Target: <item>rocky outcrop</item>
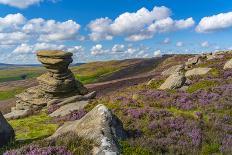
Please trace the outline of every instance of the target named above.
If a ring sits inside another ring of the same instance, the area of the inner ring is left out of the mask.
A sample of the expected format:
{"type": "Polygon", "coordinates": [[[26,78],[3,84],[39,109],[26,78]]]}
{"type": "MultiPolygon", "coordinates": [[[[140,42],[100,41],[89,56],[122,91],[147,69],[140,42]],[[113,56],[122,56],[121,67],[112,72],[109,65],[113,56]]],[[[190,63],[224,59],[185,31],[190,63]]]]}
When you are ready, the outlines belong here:
{"type": "Polygon", "coordinates": [[[198,67],[200,68],[195,68],[191,70],[188,70],[185,74],[186,77],[200,75],[204,75],[208,73],[211,69],[212,68],[206,68],[198,67]]]}
{"type": "Polygon", "coordinates": [[[182,71],[183,69],[184,71],[185,66],[183,65],[176,65],[174,66],[173,66],[166,70],[161,73],[163,76],[168,76],[182,71]]]}
{"type": "Polygon", "coordinates": [[[8,144],[10,142],[14,140],[15,136],[14,130],[13,129],[3,116],[1,112],[0,113],[0,147],[1,147],[8,144]]]}
{"type": "Polygon", "coordinates": [[[197,65],[201,63],[205,58],[206,60],[206,55],[196,55],[196,56],[189,59],[188,60],[185,64],[185,69],[187,69],[191,68],[195,65],[197,65]]]}
{"type": "Polygon", "coordinates": [[[183,73],[179,72],[178,73],[170,75],[166,80],[159,88],[161,90],[172,89],[176,89],[180,88],[185,84],[186,80],[186,78],[183,73]]]}
{"type": "Polygon", "coordinates": [[[207,60],[220,59],[224,57],[225,56],[220,53],[209,53],[211,54],[207,54],[207,60]]]}
{"type": "Polygon", "coordinates": [[[232,59],[230,59],[230,60],[226,62],[223,68],[224,69],[232,69],[232,59]]]}
{"type": "MultiPolygon", "coordinates": [[[[37,54],[38,59],[44,66],[48,72],[44,74],[37,78],[39,85],[28,89],[22,93],[16,96],[17,99],[15,108],[12,108],[12,112],[6,115],[6,118],[11,119],[24,117],[42,109],[42,108],[47,106],[49,102],[56,100],[56,104],[62,102],[66,99],[74,96],[80,96],[81,99],[83,95],[87,95],[88,91],[80,82],[76,80],[72,72],[68,68],[69,64],[73,61],[72,58],[72,53],[54,50],[55,51],[39,51],[37,54]]],[[[80,99],[73,99],[71,103],[76,101],[80,101],[80,99]]]]}
{"type": "Polygon", "coordinates": [[[120,148],[118,143],[118,139],[121,139],[126,138],[126,134],[123,129],[121,121],[114,115],[113,115],[111,111],[103,105],[98,105],[92,110],[79,120],[74,121],[65,123],[65,124],[58,129],[49,139],[53,139],[65,133],[72,132],[76,133],[79,136],[88,139],[92,139],[98,146],[98,147],[94,149],[94,153],[92,154],[100,154],[104,155],[111,154],[119,154],[120,152],[120,148]]]}

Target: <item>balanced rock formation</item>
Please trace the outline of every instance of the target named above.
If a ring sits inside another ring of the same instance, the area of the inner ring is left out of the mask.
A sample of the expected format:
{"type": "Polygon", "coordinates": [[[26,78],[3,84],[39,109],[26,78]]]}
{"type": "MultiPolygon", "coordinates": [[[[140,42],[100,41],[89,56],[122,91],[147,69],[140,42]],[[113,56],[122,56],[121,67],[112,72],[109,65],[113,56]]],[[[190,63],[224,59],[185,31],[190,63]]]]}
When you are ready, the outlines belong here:
{"type": "Polygon", "coordinates": [[[223,69],[225,70],[226,69],[232,69],[232,59],[230,59],[230,60],[225,63],[227,64],[225,64],[223,69]]]}
{"type": "MultiPolygon", "coordinates": [[[[80,82],[76,80],[72,72],[68,68],[69,64],[73,61],[72,58],[72,53],[54,50],[52,51],[39,51],[37,54],[38,59],[44,66],[48,72],[44,74],[37,78],[39,85],[28,89],[22,93],[16,96],[17,100],[16,103],[16,107],[13,107],[11,113],[4,115],[8,119],[15,119],[27,116],[41,109],[46,106],[50,103],[55,100],[60,102],[54,102],[54,104],[60,103],[67,99],[71,97],[79,96],[79,101],[82,100],[83,95],[88,95],[88,90],[80,82]]],[[[72,101],[75,102],[75,100],[72,101]]]]}
{"type": "Polygon", "coordinates": [[[1,112],[0,113],[0,148],[5,145],[6,145],[10,142],[14,140],[15,136],[14,130],[13,129],[3,116],[1,112]]]}
{"type": "Polygon", "coordinates": [[[185,74],[186,77],[200,75],[204,75],[208,73],[212,68],[208,68],[198,67],[199,68],[195,68],[191,70],[188,70],[185,74]]]}
{"type": "Polygon", "coordinates": [[[126,134],[123,128],[121,121],[114,115],[112,113],[108,108],[103,105],[99,104],[101,105],[98,105],[88,113],[82,118],[79,120],[68,122],[67,122],[62,126],[50,137],[47,139],[54,139],[59,136],[66,133],[71,132],[73,132],[80,136],[84,138],[93,140],[98,146],[94,150],[94,155],[97,155],[120,154],[120,148],[118,142],[119,139],[123,139],[126,138],[126,134]]]}
{"type": "Polygon", "coordinates": [[[186,80],[186,78],[182,72],[178,72],[178,73],[173,74],[169,76],[166,80],[159,88],[161,90],[172,89],[176,89],[180,88],[185,84],[186,80]]]}

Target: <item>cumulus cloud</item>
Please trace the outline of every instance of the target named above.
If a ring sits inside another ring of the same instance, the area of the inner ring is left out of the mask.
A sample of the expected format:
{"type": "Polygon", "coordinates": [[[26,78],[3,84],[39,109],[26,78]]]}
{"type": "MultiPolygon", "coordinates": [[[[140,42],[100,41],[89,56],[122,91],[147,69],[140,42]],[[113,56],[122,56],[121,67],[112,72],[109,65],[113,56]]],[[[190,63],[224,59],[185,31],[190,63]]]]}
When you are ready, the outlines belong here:
{"type": "Polygon", "coordinates": [[[197,24],[196,30],[197,32],[202,33],[214,32],[215,31],[227,28],[232,27],[232,12],[227,12],[229,13],[222,13],[215,15],[207,17],[202,18],[198,25],[197,24]]]}
{"type": "MultiPolygon", "coordinates": [[[[14,7],[22,9],[24,9],[32,5],[35,5],[40,3],[44,1],[45,0],[0,0],[0,4],[8,5],[14,7]]],[[[56,2],[56,0],[55,0],[51,0],[49,1],[56,2]]]]}
{"type": "Polygon", "coordinates": [[[112,53],[121,53],[125,51],[125,46],[122,44],[115,44],[112,48],[112,53]]]}
{"type": "Polygon", "coordinates": [[[29,40],[30,36],[27,35],[27,34],[20,32],[13,32],[11,33],[0,33],[0,44],[3,45],[13,45],[26,42],[29,40]]]}
{"type": "Polygon", "coordinates": [[[42,18],[36,18],[29,20],[26,19],[22,14],[18,13],[16,14],[9,14],[4,17],[0,17],[0,43],[1,45],[6,44],[15,44],[15,45],[23,43],[30,41],[33,42],[37,41],[40,42],[55,42],[59,41],[76,40],[82,40],[86,39],[82,36],[79,36],[79,30],[81,26],[73,20],[69,20],[62,22],[57,21],[53,20],[46,20],[42,18]]]}
{"type": "Polygon", "coordinates": [[[12,53],[15,54],[31,54],[35,53],[40,50],[63,50],[69,52],[71,52],[75,54],[81,52],[85,51],[83,47],[79,45],[80,46],[68,46],[60,44],[58,45],[59,44],[44,43],[40,43],[32,44],[32,45],[30,44],[25,43],[18,45],[13,51],[12,53]]]}
{"type": "Polygon", "coordinates": [[[126,41],[137,41],[151,38],[157,33],[161,33],[178,30],[185,29],[191,27],[195,24],[194,20],[191,18],[184,20],[183,19],[179,20],[174,20],[170,17],[171,15],[171,10],[166,7],[162,6],[160,7],[155,7],[150,12],[147,8],[142,8],[135,12],[131,13],[127,12],[120,15],[114,20],[107,18],[101,18],[91,21],[88,27],[91,32],[89,35],[91,40],[95,41],[104,40],[112,40],[114,36],[124,36],[126,41]]]}
{"type": "Polygon", "coordinates": [[[98,44],[94,46],[91,48],[91,54],[97,56],[95,55],[100,55],[108,53],[110,51],[108,49],[104,49],[102,45],[100,44],[98,44]]]}
{"type": "Polygon", "coordinates": [[[67,40],[71,40],[75,39],[80,28],[80,25],[74,21],[70,20],[63,22],[58,22],[54,20],[45,20],[41,18],[37,18],[29,21],[22,28],[24,32],[29,33],[33,35],[38,35],[38,40],[44,42],[58,41],[67,40]]]}
{"type": "Polygon", "coordinates": [[[0,32],[13,31],[17,30],[18,29],[20,28],[18,27],[26,22],[26,19],[22,14],[18,13],[16,14],[9,14],[4,17],[0,17],[0,32]]]}

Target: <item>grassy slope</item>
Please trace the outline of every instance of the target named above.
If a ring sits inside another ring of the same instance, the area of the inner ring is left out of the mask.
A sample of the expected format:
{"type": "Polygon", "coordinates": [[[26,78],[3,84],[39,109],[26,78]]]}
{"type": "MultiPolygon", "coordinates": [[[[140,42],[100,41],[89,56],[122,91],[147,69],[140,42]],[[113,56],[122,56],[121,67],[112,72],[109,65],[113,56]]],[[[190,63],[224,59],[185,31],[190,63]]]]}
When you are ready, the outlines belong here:
{"type": "Polygon", "coordinates": [[[37,77],[38,76],[44,72],[44,69],[40,67],[18,67],[20,68],[6,69],[0,70],[0,84],[1,82],[14,81],[20,80],[24,79],[21,77],[24,75],[26,75],[26,79],[31,78],[37,77]]]}
{"type": "MultiPolygon", "coordinates": [[[[136,155],[143,154],[163,154],[167,152],[171,154],[201,154],[205,155],[214,154],[230,154],[230,143],[231,139],[227,138],[232,134],[230,129],[232,124],[231,102],[232,92],[231,87],[232,81],[231,76],[227,77],[224,76],[230,72],[232,76],[232,70],[222,70],[223,66],[227,60],[231,58],[232,54],[222,59],[207,61],[198,66],[210,67],[214,68],[207,75],[191,77],[193,84],[188,88],[187,92],[175,91],[160,91],[156,89],[164,77],[156,77],[157,82],[154,82],[154,86],[147,86],[143,84],[136,86],[129,87],[113,93],[112,95],[103,97],[86,108],[89,110],[99,103],[104,104],[114,111],[117,116],[121,119],[126,129],[134,134],[126,141],[121,142],[123,149],[123,154],[132,154],[136,155]],[[219,98],[215,97],[219,94],[219,98]]],[[[168,64],[175,65],[181,61],[175,61],[176,59],[171,58],[157,68],[157,70],[163,70],[169,68],[168,64]]],[[[185,57],[179,58],[184,63],[185,57]]]]}
{"type": "MultiPolygon", "coordinates": [[[[145,97],[141,92],[153,92],[155,95],[157,91],[156,89],[163,77],[157,77],[157,81],[154,86],[149,86],[142,85],[130,87],[114,93],[110,96],[104,97],[95,101],[88,107],[85,109],[89,110],[99,103],[104,104],[114,111],[117,116],[123,121],[124,126],[128,131],[137,132],[137,131],[141,132],[142,136],[134,137],[121,142],[124,154],[151,154],[154,150],[158,152],[170,152],[174,150],[178,154],[181,149],[183,154],[187,153],[184,151],[189,151],[188,148],[176,148],[175,144],[171,145],[163,143],[163,147],[161,142],[166,141],[166,136],[170,136],[170,134],[174,134],[176,132],[171,132],[172,129],[164,128],[150,129],[151,124],[155,121],[160,125],[159,123],[163,123],[161,119],[173,119],[183,117],[188,122],[192,122],[197,124],[203,121],[204,125],[202,129],[205,138],[199,148],[194,147],[188,147],[197,154],[211,154],[213,153],[220,154],[221,143],[215,132],[221,132],[214,128],[212,118],[210,117],[218,117],[231,116],[231,109],[221,108],[223,109],[215,109],[216,103],[210,104],[204,107],[194,101],[193,104],[197,104],[198,106],[192,109],[187,110],[175,105],[169,106],[163,105],[161,104],[169,103],[174,100],[173,96],[182,96],[181,92],[175,91],[167,92],[169,97],[168,99],[160,97],[157,99],[151,96],[145,97]],[[160,118],[150,118],[149,113],[143,113],[144,109],[148,109],[158,113],[163,110],[171,114],[170,115],[158,116],[160,118]],[[138,119],[131,116],[133,115],[127,111],[133,109],[137,109],[135,116],[139,115],[138,119]],[[195,112],[199,112],[203,114],[203,118],[199,119],[195,112]],[[152,141],[163,137],[158,145],[152,141]],[[148,99],[151,97],[152,100],[148,99]]],[[[24,119],[14,120],[16,121],[9,121],[16,130],[17,139],[29,139],[40,138],[44,136],[47,136],[53,133],[57,126],[57,125],[48,122],[51,120],[44,114],[34,116],[24,119]],[[45,127],[51,125],[48,131],[45,127]]],[[[225,62],[225,60],[219,65],[219,61],[212,61],[201,64],[200,66],[208,66],[213,67],[213,71],[205,76],[199,76],[192,79],[194,83],[189,88],[187,92],[190,95],[195,92],[202,90],[208,91],[217,86],[228,84],[232,84],[232,80],[230,79],[223,79],[223,75],[225,71],[221,70],[222,66],[225,62]],[[222,79],[222,82],[211,82],[217,79],[222,79]]],[[[75,67],[73,69],[75,73],[81,72],[81,75],[98,78],[97,73],[103,71],[100,73],[111,73],[115,68],[113,67],[108,70],[103,72],[104,69],[99,69],[100,71],[94,67],[89,67],[92,69],[86,69],[80,70],[75,67]],[[95,74],[89,75],[86,74],[91,71],[96,73],[95,74]]],[[[172,61],[176,59],[171,59],[162,64],[157,68],[162,70],[169,67],[167,64],[175,65],[177,61],[172,61]]],[[[176,138],[187,138],[183,135],[176,138]]],[[[182,57],[182,62],[187,58],[182,57]]],[[[107,66],[112,66],[113,62],[112,62],[107,66]]],[[[92,64],[92,66],[96,66],[96,64],[92,64]]],[[[223,102],[223,98],[219,99],[223,102]]],[[[165,94],[165,91],[160,94],[165,94]]],[[[230,126],[231,122],[229,122],[230,126]]]]}

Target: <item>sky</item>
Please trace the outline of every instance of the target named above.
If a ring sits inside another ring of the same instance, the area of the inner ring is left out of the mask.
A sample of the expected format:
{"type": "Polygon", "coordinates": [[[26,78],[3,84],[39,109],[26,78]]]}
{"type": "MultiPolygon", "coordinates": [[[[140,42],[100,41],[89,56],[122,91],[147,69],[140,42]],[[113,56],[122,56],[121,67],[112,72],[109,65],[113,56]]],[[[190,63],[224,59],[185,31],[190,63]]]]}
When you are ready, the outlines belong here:
{"type": "Polygon", "coordinates": [[[127,0],[0,0],[0,63],[27,64],[34,64],[39,62],[36,59],[36,51],[41,50],[63,50],[74,54],[74,62],[86,62],[119,59],[156,57],[164,54],[183,53],[194,53],[211,52],[219,50],[232,50],[232,1],[228,0],[127,0]]]}

